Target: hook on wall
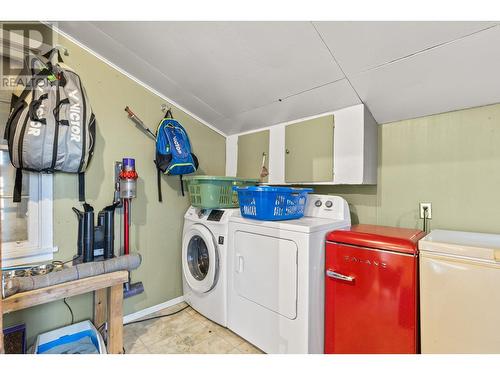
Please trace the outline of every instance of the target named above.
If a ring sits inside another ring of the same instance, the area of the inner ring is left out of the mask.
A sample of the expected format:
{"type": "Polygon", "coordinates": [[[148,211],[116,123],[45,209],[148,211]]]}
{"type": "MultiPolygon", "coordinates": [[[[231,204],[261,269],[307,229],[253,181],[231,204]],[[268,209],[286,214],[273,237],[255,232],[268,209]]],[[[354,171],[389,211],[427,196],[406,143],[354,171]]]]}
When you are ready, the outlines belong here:
{"type": "Polygon", "coordinates": [[[61,53],[62,52],[64,56],[69,56],[69,52],[67,48],[59,44],[56,44],[54,48],[58,49],[61,53]]]}
{"type": "Polygon", "coordinates": [[[161,111],[165,113],[168,111],[171,111],[171,107],[165,103],[161,104],[161,111]]]}

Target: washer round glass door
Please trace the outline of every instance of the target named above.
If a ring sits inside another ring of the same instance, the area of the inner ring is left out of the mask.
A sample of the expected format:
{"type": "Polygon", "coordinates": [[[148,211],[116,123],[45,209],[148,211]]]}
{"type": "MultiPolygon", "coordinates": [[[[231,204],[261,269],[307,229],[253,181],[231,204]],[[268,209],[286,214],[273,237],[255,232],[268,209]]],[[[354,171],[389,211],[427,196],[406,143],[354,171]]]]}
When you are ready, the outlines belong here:
{"type": "Polygon", "coordinates": [[[213,236],[205,226],[199,224],[195,224],[186,232],[183,239],[182,258],[183,273],[186,281],[193,290],[200,293],[205,293],[213,289],[217,281],[219,264],[218,254],[216,248],[213,236]]]}

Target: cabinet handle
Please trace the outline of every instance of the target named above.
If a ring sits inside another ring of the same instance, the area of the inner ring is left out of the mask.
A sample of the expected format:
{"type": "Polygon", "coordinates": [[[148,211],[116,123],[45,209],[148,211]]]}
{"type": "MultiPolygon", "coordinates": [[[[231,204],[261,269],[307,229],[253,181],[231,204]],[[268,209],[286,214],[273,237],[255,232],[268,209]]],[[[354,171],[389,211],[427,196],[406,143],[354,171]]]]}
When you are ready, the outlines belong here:
{"type": "Polygon", "coordinates": [[[290,154],[290,150],[288,149],[287,148],[285,152],[287,153],[285,154],[290,154]]]}

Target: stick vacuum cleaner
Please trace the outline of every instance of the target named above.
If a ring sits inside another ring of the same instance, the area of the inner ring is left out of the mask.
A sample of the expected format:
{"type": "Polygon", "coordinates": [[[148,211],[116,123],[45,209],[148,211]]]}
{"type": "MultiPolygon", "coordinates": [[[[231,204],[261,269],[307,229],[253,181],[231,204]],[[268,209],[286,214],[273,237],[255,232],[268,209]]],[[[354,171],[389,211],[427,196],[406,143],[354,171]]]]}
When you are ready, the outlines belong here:
{"type": "MultiPolygon", "coordinates": [[[[135,159],[131,158],[123,158],[118,176],[118,183],[116,187],[119,189],[119,198],[122,202],[123,214],[123,242],[123,254],[128,255],[130,251],[130,229],[131,207],[131,200],[136,197],[136,190],[138,174],[135,169],[135,159]]],[[[142,282],[131,283],[129,272],[129,281],[124,284],[124,298],[135,296],[144,292],[144,287],[142,282]]]]}

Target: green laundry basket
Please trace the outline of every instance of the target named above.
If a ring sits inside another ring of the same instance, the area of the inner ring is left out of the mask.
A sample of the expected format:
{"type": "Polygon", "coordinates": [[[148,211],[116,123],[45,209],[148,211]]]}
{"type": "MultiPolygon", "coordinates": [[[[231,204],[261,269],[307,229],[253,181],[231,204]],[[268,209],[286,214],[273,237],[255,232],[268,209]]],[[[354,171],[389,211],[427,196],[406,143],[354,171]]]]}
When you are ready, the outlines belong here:
{"type": "Polygon", "coordinates": [[[243,179],[234,177],[212,176],[207,176],[201,175],[199,176],[187,176],[183,178],[186,182],[189,195],[192,206],[205,209],[226,208],[234,208],[238,207],[238,197],[237,192],[233,191],[232,186],[249,186],[258,184],[258,179],[243,179]]]}

